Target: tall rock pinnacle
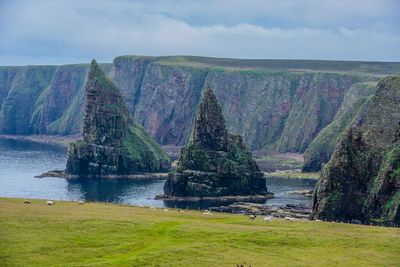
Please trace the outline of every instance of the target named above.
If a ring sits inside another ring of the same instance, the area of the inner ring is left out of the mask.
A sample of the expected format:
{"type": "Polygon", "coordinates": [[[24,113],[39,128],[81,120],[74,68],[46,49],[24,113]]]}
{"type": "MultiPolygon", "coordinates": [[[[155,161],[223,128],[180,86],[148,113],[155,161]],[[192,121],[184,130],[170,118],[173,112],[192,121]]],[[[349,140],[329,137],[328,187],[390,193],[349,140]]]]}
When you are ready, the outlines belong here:
{"type": "Polygon", "coordinates": [[[198,197],[209,196],[213,197],[233,195],[245,195],[262,194],[267,192],[266,184],[262,174],[258,168],[250,153],[243,143],[241,136],[229,134],[225,126],[225,121],[219,104],[211,89],[207,88],[204,93],[196,115],[191,137],[188,144],[181,151],[181,156],[178,162],[176,171],[170,173],[164,186],[164,193],[166,197],[190,197],[194,196],[198,197]]]}
{"type": "Polygon", "coordinates": [[[83,134],[84,140],[70,143],[68,154],[66,173],[70,175],[83,176],[94,176],[125,175],[134,174],[140,172],[155,172],[169,169],[169,159],[155,141],[150,138],[141,126],[132,124],[125,102],[124,97],[120,91],[103,72],[98,65],[93,59],[91,66],[86,85],[86,106],[84,120],[83,134]]]}
{"type": "Polygon", "coordinates": [[[121,141],[125,134],[125,130],[131,121],[130,117],[125,104],[123,96],[118,88],[110,81],[99,67],[95,60],[92,60],[86,88],[86,96],[87,100],[86,107],[86,113],[84,119],[83,131],[84,141],[100,145],[109,145],[118,146],[122,145],[121,141]]]}
{"type": "Polygon", "coordinates": [[[208,87],[205,91],[201,102],[197,112],[195,122],[192,134],[192,140],[195,144],[200,146],[205,149],[227,151],[228,133],[225,126],[225,121],[220,107],[217,100],[210,87],[208,87]]]}

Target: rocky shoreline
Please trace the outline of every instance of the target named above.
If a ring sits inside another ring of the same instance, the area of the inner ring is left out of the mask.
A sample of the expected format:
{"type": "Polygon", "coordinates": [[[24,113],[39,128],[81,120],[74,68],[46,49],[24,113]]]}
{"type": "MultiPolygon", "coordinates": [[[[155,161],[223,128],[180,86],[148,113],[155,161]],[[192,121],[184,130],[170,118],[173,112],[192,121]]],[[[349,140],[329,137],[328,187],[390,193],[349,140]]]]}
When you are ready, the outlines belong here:
{"type": "Polygon", "coordinates": [[[62,146],[67,147],[70,142],[76,141],[82,138],[82,136],[80,135],[69,135],[65,136],[51,135],[0,135],[0,138],[6,139],[10,139],[14,140],[23,141],[35,142],[52,145],[58,145],[62,146]]]}
{"type": "Polygon", "coordinates": [[[273,198],[275,194],[271,193],[266,193],[268,194],[258,195],[248,195],[226,196],[206,196],[202,197],[192,196],[185,197],[175,196],[168,196],[163,194],[159,195],[156,196],[155,199],[174,202],[198,202],[202,201],[219,202],[258,202],[273,198]]]}
{"type": "Polygon", "coordinates": [[[311,212],[311,207],[306,205],[300,204],[287,204],[283,206],[275,206],[266,204],[262,204],[245,202],[236,202],[226,206],[211,207],[210,210],[215,212],[234,213],[238,214],[255,215],[260,215],[264,216],[267,215],[272,216],[278,218],[283,218],[288,216],[293,218],[300,219],[309,219],[311,212]]]}
{"type": "MultiPolygon", "coordinates": [[[[123,178],[127,179],[146,180],[165,180],[168,174],[169,173],[139,173],[141,174],[121,175],[97,175],[94,177],[98,178],[115,179],[123,178]]],[[[62,178],[68,179],[89,178],[93,178],[93,176],[72,175],[68,174],[63,170],[52,170],[36,176],[34,177],[37,178],[45,178],[49,177],[62,178]]]]}

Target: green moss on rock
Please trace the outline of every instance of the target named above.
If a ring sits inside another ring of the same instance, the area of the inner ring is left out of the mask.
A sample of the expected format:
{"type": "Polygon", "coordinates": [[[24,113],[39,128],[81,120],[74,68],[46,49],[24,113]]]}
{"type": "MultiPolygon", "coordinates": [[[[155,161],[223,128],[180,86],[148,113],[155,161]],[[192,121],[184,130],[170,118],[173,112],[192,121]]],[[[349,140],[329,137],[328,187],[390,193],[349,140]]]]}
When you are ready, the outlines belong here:
{"type": "Polygon", "coordinates": [[[89,176],[126,175],[141,172],[155,172],[169,169],[169,159],[155,141],[150,138],[141,126],[132,124],[132,120],[126,107],[124,98],[120,91],[105,75],[94,60],[93,60],[86,85],[86,107],[84,119],[83,136],[85,140],[76,142],[70,144],[68,151],[68,157],[66,170],[68,174],[73,175],[89,176]]]}
{"type": "Polygon", "coordinates": [[[197,113],[189,144],[182,149],[180,158],[178,162],[176,171],[170,173],[164,187],[164,195],[178,197],[195,196],[199,197],[206,196],[243,195],[262,193],[267,191],[263,175],[259,170],[249,151],[244,144],[241,136],[229,134],[225,126],[225,121],[223,117],[221,109],[211,89],[207,88],[204,93],[202,100],[197,113]]]}
{"type": "Polygon", "coordinates": [[[345,221],[355,219],[365,222],[377,222],[387,224],[400,224],[399,204],[400,178],[400,76],[383,78],[378,84],[376,94],[368,103],[365,109],[355,120],[353,124],[346,132],[340,140],[331,159],[323,170],[322,174],[315,191],[313,207],[313,216],[330,220],[341,220],[345,221]]]}

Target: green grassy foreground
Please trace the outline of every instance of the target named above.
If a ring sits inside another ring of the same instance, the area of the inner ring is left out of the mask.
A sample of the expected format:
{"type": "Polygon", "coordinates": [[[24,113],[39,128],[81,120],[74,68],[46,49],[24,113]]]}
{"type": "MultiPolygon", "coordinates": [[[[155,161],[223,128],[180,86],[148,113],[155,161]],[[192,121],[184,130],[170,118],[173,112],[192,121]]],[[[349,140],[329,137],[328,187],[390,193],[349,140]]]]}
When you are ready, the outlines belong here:
{"type": "Polygon", "coordinates": [[[167,213],[161,209],[153,209],[98,203],[87,203],[82,206],[74,202],[58,202],[53,206],[47,206],[43,200],[33,200],[31,205],[23,203],[22,199],[8,199],[0,198],[0,266],[237,266],[234,264],[245,262],[252,266],[400,266],[400,229],[331,223],[304,221],[290,222],[275,220],[271,223],[265,223],[261,220],[249,221],[246,216],[223,214],[206,215],[196,211],[191,211],[182,213],[170,209],[167,213]]]}

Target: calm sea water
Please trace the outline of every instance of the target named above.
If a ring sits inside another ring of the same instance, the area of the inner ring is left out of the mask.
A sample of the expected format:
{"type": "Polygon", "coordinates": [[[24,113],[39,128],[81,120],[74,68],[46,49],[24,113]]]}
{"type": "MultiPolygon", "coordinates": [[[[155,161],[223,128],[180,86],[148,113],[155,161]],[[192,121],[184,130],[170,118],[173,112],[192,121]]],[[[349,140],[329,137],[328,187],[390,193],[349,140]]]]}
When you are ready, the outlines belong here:
{"type": "MultiPolygon", "coordinates": [[[[166,205],[162,200],[154,200],[155,195],[162,193],[164,180],[102,179],[74,179],[68,180],[61,178],[34,178],[34,176],[53,169],[64,169],[66,162],[66,148],[59,146],[26,141],[22,141],[9,139],[0,139],[0,197],[7,197],[32,198],[59,200],[78,200],[111,202],[124,204],[147,205],[151,205],[159,207],[170,206],[171,204],[166,205]]],[[[294,204],[310,204],[310,199],[302,196],[287,194],[288,191],[296,190],[311,189],[315,186],[315,181],[309,180],[299,180],[275,178],[267,178],[267,186],[270,191],[275,193],[275,199],[268,200],[267,204],[282,205],[289,203],[294,204]]],[[[197,208],[192,205],[191,208],[197,208]]]]}

